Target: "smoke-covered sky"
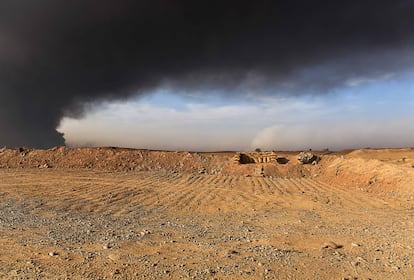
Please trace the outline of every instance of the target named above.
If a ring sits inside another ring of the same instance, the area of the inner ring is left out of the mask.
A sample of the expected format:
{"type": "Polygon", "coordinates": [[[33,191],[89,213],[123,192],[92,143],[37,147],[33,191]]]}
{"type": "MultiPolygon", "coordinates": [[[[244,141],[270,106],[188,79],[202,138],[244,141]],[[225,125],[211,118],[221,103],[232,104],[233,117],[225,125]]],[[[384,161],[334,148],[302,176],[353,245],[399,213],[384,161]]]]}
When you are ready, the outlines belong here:
{"type": "Polygon", "coordinates": [[[229,0],[219,1],[161,0],[157,1],[27,0],[1,0],[0,5],[0,145],[10,146],[49,147],[66,143],[72,145],[106,145],[153,148],[210,150],[231,149],[245,149],[254,147],[292,149],[326,147],[338,148],[376,146],[413,146],[412,106],[414,102],[413,78],[414,54],[414,2],[406,0],[384,1],[259,1],[229,0]]]}

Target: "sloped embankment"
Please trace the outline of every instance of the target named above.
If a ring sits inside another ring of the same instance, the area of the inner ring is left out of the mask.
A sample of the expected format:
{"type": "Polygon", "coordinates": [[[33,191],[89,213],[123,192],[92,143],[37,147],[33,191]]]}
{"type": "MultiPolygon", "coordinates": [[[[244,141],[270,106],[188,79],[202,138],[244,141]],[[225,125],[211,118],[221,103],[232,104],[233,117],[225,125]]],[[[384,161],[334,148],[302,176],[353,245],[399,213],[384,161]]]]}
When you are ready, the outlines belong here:
{"type": "Polygon", "coordinates": [[[321,173],[321,178],[330,184],[341,185],[348,188],[354,188],[362,191],[406,196],[410,200],[414,198],[414,170],[411,166],[395,164],[397,161],[382,160],[378,157],[374,159],[370,159],[363,155],[359,152],[354,154],[353,152],[347,155],[335,157],[327,164],[321,173]]]}

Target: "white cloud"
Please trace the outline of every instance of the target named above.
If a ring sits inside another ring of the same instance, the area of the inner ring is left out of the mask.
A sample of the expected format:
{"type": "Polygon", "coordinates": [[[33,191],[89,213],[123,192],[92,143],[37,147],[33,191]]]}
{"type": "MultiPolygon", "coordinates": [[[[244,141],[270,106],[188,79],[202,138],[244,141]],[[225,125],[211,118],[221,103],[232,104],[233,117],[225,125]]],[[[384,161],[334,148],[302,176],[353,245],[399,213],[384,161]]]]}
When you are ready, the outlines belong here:
{"type": "Polygon", "coordinates": [[[395,73],[386,73],[388,74],[383,74],[378,76],[372,77],[356,77],[348,79],[345,83],[346,86],[353,87],[361,85],[367,83],[380,82],[388,80],[392,78],[397,74],[395,73]]]}

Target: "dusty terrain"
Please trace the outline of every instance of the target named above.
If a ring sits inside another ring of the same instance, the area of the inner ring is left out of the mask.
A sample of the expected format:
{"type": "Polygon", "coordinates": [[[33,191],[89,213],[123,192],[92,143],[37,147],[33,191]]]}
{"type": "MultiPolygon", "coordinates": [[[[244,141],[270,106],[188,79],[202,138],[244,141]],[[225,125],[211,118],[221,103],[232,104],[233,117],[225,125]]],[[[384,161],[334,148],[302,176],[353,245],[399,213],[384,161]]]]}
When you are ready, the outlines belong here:
{"type": "Polygon", "coordinates": [[[314,152],[322,159],[316,164],[300,165],[295,152],[276,152],[277,160],[244,164],[234,162],[235,152],[208,153],[170,152],[108,148],[71,149],[60,147],[47,150],[16,149],[0,149],[0,278],[7,279],[414,279],[414,149],[369,149],[334,153],[326,152],[314,152]]]}

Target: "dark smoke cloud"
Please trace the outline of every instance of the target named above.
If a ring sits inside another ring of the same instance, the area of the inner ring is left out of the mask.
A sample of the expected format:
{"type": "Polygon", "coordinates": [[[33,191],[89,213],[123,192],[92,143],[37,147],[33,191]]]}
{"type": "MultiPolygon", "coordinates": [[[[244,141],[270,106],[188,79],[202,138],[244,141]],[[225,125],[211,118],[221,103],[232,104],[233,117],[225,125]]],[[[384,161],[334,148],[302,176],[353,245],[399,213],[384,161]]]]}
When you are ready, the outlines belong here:
{"type": "Polygon", "coordinates": [[[109,1],[75,0],[1,0],[0,8],[0,145],[46,147],[63,144],[63,137],[54,130],[64,114],[75,115],[82,113],[82,102],[112,98],[117,99],[139,94],[164,84],[178,89],[193,90],[216,88],[228,90],[229,94],[236,94],[243,87],[255,89],[266,87],[295,94],[306,93],[309,89],[322,91],[337,86],[354,77],[372,77],[406,69],[413,65],[412,52],[414,33],[414,2],[406,0],[384,1],[319,1],[221,0],[198,1],[188,0],[109,1]]]}

